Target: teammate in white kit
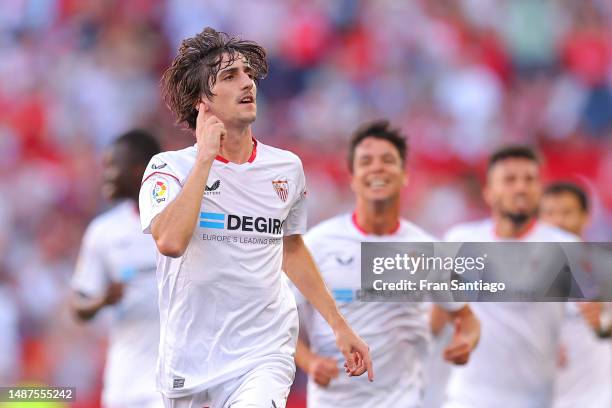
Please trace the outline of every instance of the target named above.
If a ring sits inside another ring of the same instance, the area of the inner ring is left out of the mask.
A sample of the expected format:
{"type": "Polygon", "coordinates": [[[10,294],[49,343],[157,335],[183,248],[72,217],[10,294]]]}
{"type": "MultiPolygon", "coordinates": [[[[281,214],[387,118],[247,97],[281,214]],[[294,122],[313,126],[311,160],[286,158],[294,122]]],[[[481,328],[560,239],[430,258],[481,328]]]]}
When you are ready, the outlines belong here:
{"type": "Polygon", "coordinates": [[[142,228],[155,239],[160,256],[158,263],[161,327],[158,381],[167,407],[200,407],[209,403],[211,407],[284,407],[295,372],[294,356],[298,325],[295,300],[282,274],[282,269],[324,317],[335,333],[336,344],[346,359],[351,375],[362,375],[367,369],[369,380],[374,378],[367,344],[354,333],[340,313],[324,283],[301,237],[306,227],[306,190],[304,173],[299,158],[290,152],[268,146],[253,138],[251,127],[256,118],[256,82],[267,74],[265,51],[259,45],[206,28],[203,32],[182,42],[178,55],[162,79],[165,99],[172,111],[195,132],[197,145],[178,151],[165,152],[153,158],[144,176],[140,196],[142,228]]]}
{"type": "MultiPolygon", "coordinates": [[[[612,342],[608,339],[598,338],[597,333],[607,332],[602,313],[608,310],[601,310],[606,306],[595,302],[567,303],[568,315],[561,330],[562,363],[558,370],[555,387],[555,398],[554,407],[559,408],[588,407],[597,408],[608,408],[612,406],[612,342]]],[[[584,232],[589,220],[589,205],[588,198],[584,190],[574,183],[559,182],[549,185],[545,190],[541,204],[540,218],[580,237],[584,237],[584,232]]]]}
{"type": "MultiPolygon", "coordinates": [[[[427,355],[429,339],[428,307],[425,303],[407,302],[360,302],[361,276],[361,242],[432,242],[436,239],[408,221],[400,218],[400,194],[407,181],[405,168],[406,142],[399,132],[389,127],[388,121],[368,123],[356,131],[351,143],[349,158],[349,166],[352,176],[351,186],[357,196],[355,213],[338,216],[318,225],[307,234],[305,240],[317,263],[341,310],[349,322],[370,345],[373,359],[377,365],[377,380],[374,385],[360,379],[354,381],[338,375],[340,353],[335,349],[333,333],[307,300],[297,296],[300,319],[307,332],[309,345],[299,340],[295,361],[309,376],[307,402],[311,408],[372,407],[392,407],[401,408],[421,406],[423,387],[423,363],[427,355]]],[[[455,335],[444,351],[445,359],[463,365],[478,341],[479,323],[465,303],[442,304],[456,325],[455,335]]]]}
{"type": "MultiPolygon", "coordinates": [[[[557,350],[560,328],[564,316],[565,304],[540,302],[527,303],[511,302],[499,303],[473,303],[472,308],[482,323],[482,329],[479,347],[466,367],[453,367],[447,391],[448,399],[444,408],[483,408],[498,407],[537,408],[550,407],[552,402],[557,350]]],[[[510,146],[494,152],[489,161],[484,197],[492,212],[492,219],[459,225],[449,231],[445,237],[447,241],[468,242],[509,241],[555,242],[574,241],[578,238],[554,227],[537,221],[537,213],[542,191],[539,160],[535,152],[528,147],[510,146]]]]}
{"type": "Polygon", "coordinates": [[[136,408],[163,407],[163,402],[155,384],[155,367],[157,362],[159,330],[159,317],[155,274],[156,266],[155,262],[156,252],[154,243],[150,236],[142,234],[137,203],[141,177],[149,160],[160,151],[159,144],[149,133],[141,130],[133,130],[119,137],[108,150],[104,158],[104,182],[102,191],[107,198],[119,202],[112,209],[94,219],[88,227],[84,237],[72,285],[74,291],[73,308],[79,319],[90,320],[104,308],[112,309],[113,316],[104,378],[103,405],[107,408],[136,408]]]}

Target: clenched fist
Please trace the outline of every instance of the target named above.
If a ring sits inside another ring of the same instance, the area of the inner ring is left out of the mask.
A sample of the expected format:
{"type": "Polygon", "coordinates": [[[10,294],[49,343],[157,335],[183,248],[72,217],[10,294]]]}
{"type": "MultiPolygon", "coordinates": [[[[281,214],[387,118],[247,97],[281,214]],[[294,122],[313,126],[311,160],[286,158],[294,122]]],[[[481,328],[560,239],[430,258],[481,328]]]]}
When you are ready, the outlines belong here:
{"type": "Polygon", "coordinates": [[[330,381],[338,376],[339,372],[337,365],[337,361],[333,358],[317,356],[310,361],[308,369],[308,374],[315,382],[321,386],[326,387],[330,382],[330,381]]]}

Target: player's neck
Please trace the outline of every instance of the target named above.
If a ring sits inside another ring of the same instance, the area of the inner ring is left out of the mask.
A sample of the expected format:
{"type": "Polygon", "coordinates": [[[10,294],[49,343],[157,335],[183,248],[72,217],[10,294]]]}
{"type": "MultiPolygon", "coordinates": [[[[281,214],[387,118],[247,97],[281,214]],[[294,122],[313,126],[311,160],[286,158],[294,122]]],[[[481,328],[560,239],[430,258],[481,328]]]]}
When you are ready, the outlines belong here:
{"type": "Polygon", "coordinates": [[[399,225],[399,214],[400,210],[398,201],[388,202],[380,202],[370,203],[358,199],[356,205],[355,211],[353,215],[353,219],[359,229],[366,234],[381,235],[387,235],[395,233],[398,229],[399,225]]]}
{"type": "Polygon", "coordinates": [[[494,216],[494,230],[496,237],[503,238],[515,239],[523,237],[532,230],[537,221],[535,216],[528,218],[522,223],[517,223],[507,217],[499,216],[494,216]]]}
{"type": "Polygon", "coordinates": [[[227,132],[220,150],[220,155],[226,160],[233,163],[240,164],[247,162],[251,156],[254,147],[253,145],[251,127],[247,126],[248,127],[237,128],[239,129],[226,127],[227,132]]]}

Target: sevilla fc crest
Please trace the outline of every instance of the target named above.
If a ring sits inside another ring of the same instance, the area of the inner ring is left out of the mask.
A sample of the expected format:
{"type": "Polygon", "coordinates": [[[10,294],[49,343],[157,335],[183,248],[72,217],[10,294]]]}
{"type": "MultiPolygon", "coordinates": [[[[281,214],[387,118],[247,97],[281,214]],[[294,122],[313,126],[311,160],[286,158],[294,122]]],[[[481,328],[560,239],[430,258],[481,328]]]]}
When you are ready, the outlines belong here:
{"type": "Polygon", "coordinates": [[[284,202],[286,202],[288,198],[289,191],[288,190],[288,184],[287,180],[273,180],[272,183],[274,189],[279,198],[284,202]]]}

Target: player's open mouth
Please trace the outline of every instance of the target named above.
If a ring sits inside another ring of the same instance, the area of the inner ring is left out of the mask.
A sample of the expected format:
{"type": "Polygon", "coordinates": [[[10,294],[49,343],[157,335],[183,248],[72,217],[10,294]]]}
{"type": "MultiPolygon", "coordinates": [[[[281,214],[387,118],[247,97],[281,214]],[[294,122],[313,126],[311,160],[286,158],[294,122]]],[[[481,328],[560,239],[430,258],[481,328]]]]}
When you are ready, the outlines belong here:
{"type": "Polygon", "coordinates": [[[383,188],[387,186],[388,182],[389,181],[381,179],[375,178],[377,179],[372,179],[367,181],[366,184],[368,187],[373,188],[383,188]]]}
{"type": "Polygon", "coordinates": [[[242,104],[250,104],[254,103],[255,100],[253,96],[252,95],[248,95],[239,100],[239,103],[242,104]]]}

